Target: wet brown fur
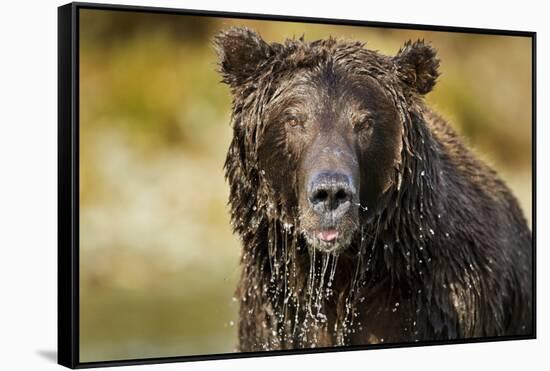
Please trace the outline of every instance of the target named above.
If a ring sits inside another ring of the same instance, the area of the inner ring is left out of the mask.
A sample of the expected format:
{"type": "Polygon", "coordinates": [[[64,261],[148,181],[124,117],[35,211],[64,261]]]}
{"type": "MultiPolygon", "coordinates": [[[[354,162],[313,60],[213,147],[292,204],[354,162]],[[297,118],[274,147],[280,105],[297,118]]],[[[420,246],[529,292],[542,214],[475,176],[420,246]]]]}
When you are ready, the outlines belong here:
{"type": "Polygon", "coordinates": [[[423,42],[407,43],[394,58],[366,49],[362,43],[331,39],[307,42],[302,39],[267,44],[253,31],[243,28],[231,28],[220,33],[215,40],[223,81],[230,86],[233,97],[233,138],[228,151],[225,168],[230,190],[231,219],[236,232],[242,240],[242,273],[237,295],[240,304],[239,349],[243,351],[465,338],[532,333],[531,234],[515,198],[495,172],[475,158],[448,124],[424,104],[423,97],[435,85],[439,63],[433,48],[423,42]],[[285,79],[298,71],[313,70],[332,62],[347,72],[350,80],[359,75],[375,79],[391,98],[401,122],[397,162],[384,167],[384,175],[391,177],[390,187],[378,195],[377,203],[361,221],[361,225],[349,247],[337,256],[324,254],[310,247],[300,232],[297,204],[297,155],[285,150],[285,139],[274,135],[268,147],[263,146],[270,132],[266,113],[279,99],[285,79]],[[327,284],[334,268],[334,278],[327,284]]]}

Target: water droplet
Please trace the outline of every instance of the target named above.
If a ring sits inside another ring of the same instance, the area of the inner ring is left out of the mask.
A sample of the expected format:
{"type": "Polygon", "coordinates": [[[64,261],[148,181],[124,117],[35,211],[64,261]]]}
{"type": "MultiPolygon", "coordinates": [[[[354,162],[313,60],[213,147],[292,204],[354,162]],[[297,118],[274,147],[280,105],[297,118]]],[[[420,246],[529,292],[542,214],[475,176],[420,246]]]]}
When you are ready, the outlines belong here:
{"type": "Polygon", "coordinates": [[[359,203],[356,203],[356,207],[357,205],[361,210],[366,211],[368,211],[368,207],[366,206],[367,205],[363,206],[359,203]]]}
{"type": "Polygon", "coordinates": [[[229,326],[234,326],[234,321],[229,321],[229,326]]]}
{"type": "Polygon", "coordinates": [[[395,305],[395,307],[399,307],[400,303],[398,302],[396,302],[395,305]]]}
{"type": "Polygon", "coordinates": [[[435,234],[434,230],[430,228],[429,231],[433,236],[435,234]]]}
{"type": "Polygon", "coordinates": [[[256,211],[257,209],[258,208],[254,205],[252,208],[253,211],[256,211]]]}
{"type": "Polygon", "coordinates": [[[234,303],[235,301],[236,303],[237,299],[236,297],[232,297],[231,299],[234,303]]]}
{"type": "Polygon", "coordinates": [[[445,235],[448,239],[449,237],[449,233],[445,233],[445,235]]]}
{"type": "Polygon", "coordinates": [[[419,174],[422,176],[426,175],[425,174],[425,171],[424,170],[419,174]]]}

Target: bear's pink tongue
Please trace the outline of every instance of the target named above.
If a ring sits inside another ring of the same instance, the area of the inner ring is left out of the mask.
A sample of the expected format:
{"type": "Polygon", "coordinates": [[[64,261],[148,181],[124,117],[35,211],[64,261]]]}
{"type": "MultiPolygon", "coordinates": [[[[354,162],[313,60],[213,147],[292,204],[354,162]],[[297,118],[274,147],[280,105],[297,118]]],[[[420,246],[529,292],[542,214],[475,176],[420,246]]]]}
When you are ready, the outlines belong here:
{"type": "Polygon", "coordinates": [[[326,242],[330,242],[336,239],[337,239],[339,234],[337,230],[333,229],[329,229],[327,230],[322,231],[318,233],[319,239],[320,239],[326,242]]]}

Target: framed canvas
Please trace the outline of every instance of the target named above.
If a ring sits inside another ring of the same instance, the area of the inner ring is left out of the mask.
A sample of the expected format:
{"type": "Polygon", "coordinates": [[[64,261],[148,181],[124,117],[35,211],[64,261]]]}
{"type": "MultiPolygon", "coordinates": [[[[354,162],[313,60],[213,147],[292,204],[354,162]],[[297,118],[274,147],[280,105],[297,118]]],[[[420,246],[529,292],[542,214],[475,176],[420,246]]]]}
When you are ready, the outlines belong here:
{"type": "Polygon", "coordinates": [[[536,133],[536,36],[535,32],[454,27],[82,3],[71,3],[58,8],[58,139],[58,360],[61,365],[74,368],[510,340],[535,339],[536,133]]]}

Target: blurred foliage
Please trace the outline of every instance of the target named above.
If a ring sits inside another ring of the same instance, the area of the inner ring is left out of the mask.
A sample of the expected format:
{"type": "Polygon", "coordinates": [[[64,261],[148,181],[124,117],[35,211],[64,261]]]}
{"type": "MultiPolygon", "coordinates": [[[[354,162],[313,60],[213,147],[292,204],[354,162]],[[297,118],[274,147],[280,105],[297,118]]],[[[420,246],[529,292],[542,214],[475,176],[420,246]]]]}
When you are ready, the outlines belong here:
{"type": "Polygon", "coordinates": [[[243,25],[258,30],[267,41],[278,41],[303,35],[309,40],[333,36],[366,41],[369,48],[393,55],[407,39],[426,39],[437,48],[441,61],[442,78],[427,98],[430,104],[448,119],[480,156],[497,170],[518,197],[528,219],[531,214],[531,44],[528,38],[309,24],[295,22],[259,21],[115,11],[80,10],[80,295],[80,361],[89,361],[232,352],[236,343],[237,304],[231,299],[238,279],[239,243],[230,228],[226,203],[228,194],[222,168],[231,133],[229,125],[230,99],[228,87],[221,85],[211,40],[218,31],[232,25],[243,25]]]}

